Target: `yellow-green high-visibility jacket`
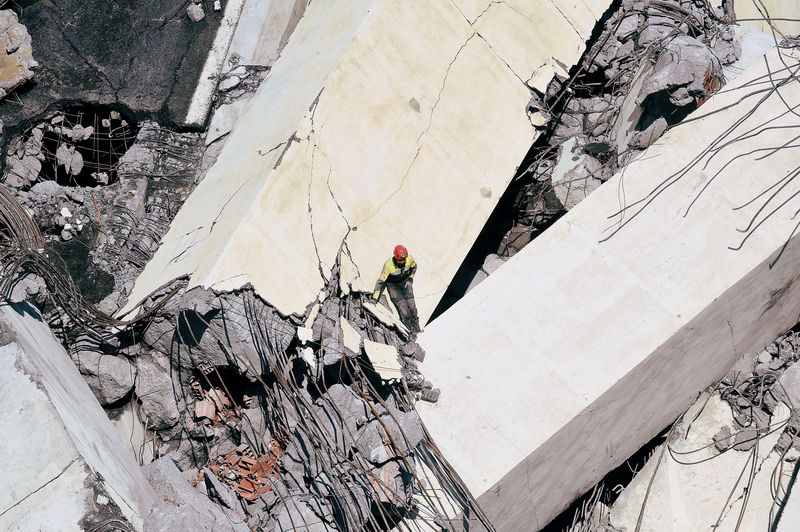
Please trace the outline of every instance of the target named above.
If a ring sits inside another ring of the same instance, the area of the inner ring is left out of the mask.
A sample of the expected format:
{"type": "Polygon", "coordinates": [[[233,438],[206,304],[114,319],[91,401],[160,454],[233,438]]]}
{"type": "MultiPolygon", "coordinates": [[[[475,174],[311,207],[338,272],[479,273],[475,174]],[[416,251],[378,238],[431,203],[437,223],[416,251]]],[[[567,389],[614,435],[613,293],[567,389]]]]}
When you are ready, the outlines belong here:
{"type": "Polygon", "coordinates": [[[413,257],[409,254],[406,258],[405,266],[401,268],[395,263],[394,258],[388,259],[385,263],[380,276],[375,286],[373,297],[378,300],[382,291],[388,283],[399,283],[409,278],[413,279],[417,266],[413,257]]]}

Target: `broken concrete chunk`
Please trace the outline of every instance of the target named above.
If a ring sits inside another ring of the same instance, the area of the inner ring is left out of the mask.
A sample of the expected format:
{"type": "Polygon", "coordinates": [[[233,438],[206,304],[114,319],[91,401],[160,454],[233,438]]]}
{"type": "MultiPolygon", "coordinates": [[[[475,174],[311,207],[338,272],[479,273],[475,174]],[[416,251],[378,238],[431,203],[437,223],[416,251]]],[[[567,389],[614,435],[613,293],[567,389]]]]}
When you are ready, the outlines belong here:
{"type": "Polygon", "coordinates": [[[311,507],[299,497],[292,497],[281,502],[277,509],[277,519],[274,530],[277,532],[292,532],[296,531],[313,532],[333,532],[338,529],[333,527],[317,515],[311,507]]]}
{"type": "Polygon", "coordinates": [[[26,300],[36,299],[38,297],[47,293],[47,287],[43,278],[38,275],[29,272],[19,273],[17,278],[11,286],[11,292],[8,296],[8,300],[13,303],[19,303],[26,300]]]}
{"type": "Polygon", "coordinates": [[[56,151],[56,158],[59,166],[64,166],[66,171],[71,175],[76,175],[80,173],[84,165],[83,157],[80,152],[76,151],[75,146],[69,146],[65,144],[61,144],[56,151]]]}
{"type": "Polygon", "coordinates": [[[175,396],[175,387],[168,372],[149,355],[142,355],[137,360],[137,373],[135,381],[135,393],[141,402],[140,417],[147,427],[154,430],[161,430],[174,426],[178,421],[180,417],[178,405],[175,396]]]}
{"type": "Polygon", "coordinates": [[[136,375],[136,368],[125,356],[105,354],[101,352],[85,350],[70,354],[93,393],[103,405],[113,404],[124,398],[133,389],[136,375]]]}
{"type": "Polygon", "coordinates": [[[793,409],[800,407],[800,364],[796,363],[787,369],[778,380],[779,386],[776,387],[775,392],[779,399],[783,400],[793,409]]]}
{"type": "Polygon", "coordinates": [[[305,327],[298,327],[296,335],[301,345],[305,345],[312,341],[313,337],[313,332],[311,328],[305,327]]]}
{"type": "Polygon", "coordinates": [[[234,75],[230,75],[226,78],[219,84],[218,89],[221,91],[227,91],[233,89],[241,83],[241,78],[234,75]]]}
{"type": "Polygon", "coordinates": [[[483,265],[481,269],[488,275],[490,275],[509,259],[506,257],[501,257],[496,254],[489,254],[484,261],[483,265]]]}
{"type": "Polygon", "coordinates": [[[344,348],[350,351],[354,355],[361,353],[361,334],[352,326],[348,320],[341,316],[340,321],[342,339],[341,343],[344,348]]]}
{"type": "Polygon", "coordinates": [[[165,456],[141,468],[161,499],[144,518],[144,530],[151,532],[171,532],[175,530],[201,530],[213,532],[233,531],[238,532],[247,532],[252,529],[241,518],[213,503],[204,495],[190,485],[170,457],[165,456]]]}
{"type": "Polygon", "coordinates": [[[373,366],[382,378],[387,380],[399,378],[401,374],[401,366],[398,360],[398,353],[395,347],[366,339],[363,341],[364,349],[373,366]]]}
{"type": "Polygon", "coordinates": [[[33,69],[39,66],[34,59],[31,45],[32,41],[26,27],[18,22],[17,14],[11,10],[1,10],[0,15],[0,26],[4,27],[2,33],[5,46],[5,53],[0,55],[0,90],[4,96],[16,87],[29,80],[34,76],[33,69]]]}
{"type": "Polygon", "coordinates": [[[194,22],[198,22],[204,18],[205,14],[203,9],[201,5],[196,3],[191,3],[187,8],[186,12],[189,19],[194,22]]]}
{"type": "Polygon", "coordinates": [[[595,158],[585,153],[583,146],[585,138],[572,137],[563,143],[559,148],[556,165],[551,175],[554,192],[563,205],[565,209],[569,210],[586,197],[602,183],[600,177],[602,164],[595,158]]]}

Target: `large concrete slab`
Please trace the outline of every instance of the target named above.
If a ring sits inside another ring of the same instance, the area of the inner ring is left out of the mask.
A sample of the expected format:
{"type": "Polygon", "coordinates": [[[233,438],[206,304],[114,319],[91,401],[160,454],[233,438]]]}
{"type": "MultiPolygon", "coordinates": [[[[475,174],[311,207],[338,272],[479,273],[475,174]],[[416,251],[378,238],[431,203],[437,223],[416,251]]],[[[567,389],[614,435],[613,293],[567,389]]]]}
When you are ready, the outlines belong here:
{"type": "Polygon", "coordinates": [[[614,178],[592,194],[425,329],[418,341],[428,351],[422,372],[443,391],[437,405],[418,404],[419,412],[437,443],[500,530],[538,529],[676,418],[700,390],[724,374],[739,353],[757,351],[798,320],[800,307],[799,242],[794,233],[798,199],[791,200],[797,185],[781,190],[757,220],[779,207],[740,247],[749,220],[774,190],[764,191],[800,166],[800,151],[791,140],[800,128],[800,119],[786,108],[800,105],[800,84],[786,73],[800,68],[797,58],[772,51],[614,178]],[[771,80],[789,79],[775,91],[771,80]],[[623,222],[629,222],[610,239],[603,241],[623,222]],[[621,217],[613,214],[623,207],[631,208],[621,217]],[[634,204],[644,197],[653,202],[634,204]]]}
{"type": "Polygon", "coordinates": [[[13,307],[3,304],[0,308],[0,403],[4,412],[0,418],[0,432],[3,436],[2,468],[3,488],[0,492],[0,530],[28,531],[35,530],[62,531],[88,530],[124,518],[137,530],[142,530],[142,521],[156,501],[154,492],[66,352],[32,308],[24,304],[13,307]]]}
{"type": "Polygon", "coordinates": [[[231,290],[250,282],[261,295],[285,314],[303,313],[324,285],[339,252],[343,248],[342,284],[348,289],[370,291],[393,246],[402,241],[420,264],[415,286],[421,319],[430,315],[536,135],[524,112],[530,93],[526,83],[543,90],[555,72],[577,61],[595,24],[609,3],[605,0],[547,1],[434,0],[422,3],[356,0],[348,2],[312,2],[246,113],[237,123],[216,163],[176,217],[161,246],[135,285],[128,309],[168,279],[189,274],[191,284],[231,290]]]}

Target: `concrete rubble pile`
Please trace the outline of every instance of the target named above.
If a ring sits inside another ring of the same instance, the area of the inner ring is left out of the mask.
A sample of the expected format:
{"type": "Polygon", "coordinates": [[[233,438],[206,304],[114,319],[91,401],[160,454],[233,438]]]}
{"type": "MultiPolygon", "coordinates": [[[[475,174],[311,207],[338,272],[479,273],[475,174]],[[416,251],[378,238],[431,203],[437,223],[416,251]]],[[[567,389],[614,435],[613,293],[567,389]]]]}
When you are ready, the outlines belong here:
{"type": "MultiPolygon", "coordinates": [[[[526,109],[532,123],[545,132],[526,159],[527,167],[523,166],[512,208],[513,228],[501,239],[496,252],[503,256],[511,256],[564,213],[573,207],[651,144],[657,141],[669,126],[680,122],[726,83],[725,68],[739,60],[742,54],[742,41],[752,33],[732,24],[721,9],[699,0],[672,0],[653,2],[626,0],[605,21],[598,36],[577,67],[567,75],[557,75],[543,92],[534,95],[526,109]]],[[[774,43],[772,37],[764,34],[766,46],[759,42],[761,54],[774,43]]]]}
{"type": "Polygon", "coordinates": [[[360,296],[342,297],[335,282],[319,305],[312,308],[304,320],[283,317],[249,291],[219,294],[197,288],[185,292],[185,281],[179,281],[152,295],[142,306],[145,313],[166,294],[178,291],[144,323],[114,339],[94,344],[84,335],[75,340],[70,353],[102,405],[113,406],[123,401],[137,401],[140,421],[153,435],[156,457],[168,457],[207,494],[251,524],[267,530],[284,530],[292,520],[311,518],[321,529],[359,529],[369,522],[395,522],[423,499],[423,488],[415,478],[414,454],[425,433],[409,401],[414,392],[435,401],[434,391],[414,367],[425,354],[401,326],[388,327],[360,304],[360,296]],[[370,344],[386,346],[393,354],[396,371],[386,380],[383,367],[373,366],[368,354],[370,344]]]}
{"type": "Polygon", "coordinates": [[[107,313],[113,313],[125,303],[135,277],[153,253],[176,211],[194,187],[203,167],[201,137],[195,133],[175,133],[149,121],[133,127],[117,112],[112,110],[96,114],[99,130],[77,124],[68,128],[64,125],[66,117],[74,114],[58,112],[10,142],[3,181],[40,227],[46,241],[64,260],[86,299],[107,313]],[[56,143],[62,150],[72,139],[84,141],[76,147],[72,144],[68,150],[82,161],[81,152],[90,154],[94,146],[113,139],[115,134],[128,141],[127,149],[116,151],[110,147],[101,156],[112,160],[111,164],[103,162],[103,172],[91,167],[88,161],[84,169],[61,165],[52,151],[56,143]]]}

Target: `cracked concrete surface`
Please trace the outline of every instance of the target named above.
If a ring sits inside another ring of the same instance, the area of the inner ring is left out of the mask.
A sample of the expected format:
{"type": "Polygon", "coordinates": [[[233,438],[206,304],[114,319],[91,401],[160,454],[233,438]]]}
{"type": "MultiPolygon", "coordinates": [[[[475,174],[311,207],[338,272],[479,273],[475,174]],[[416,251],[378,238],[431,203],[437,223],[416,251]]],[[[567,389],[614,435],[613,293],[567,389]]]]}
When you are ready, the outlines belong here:
{"type": "MultiPolygon", "coordinates": [[[[774,127],[798,127],[787,108],[800,101],[800,84],[790,83],[762,95],[748,95],[752,80],[766,77],[787,78],[783,61],[794,71],[798,59],[774,51],[703,105],[690,122],[674,128],[628,167],[588,197],[427,327],[417,342],[428,352],[421,371],[444,390],[437,405],[418,404],[418,411],[436,441],[499,529],[517,529],[524,523],[542,526],[674,419],[703,388],[728,371],[736,352],[757,351],[797,321],[796,265],[795,204],[785,204],[742,244],[743,230],[760,205],[756,201],[746,209],[733,210],[764,191],[764,176],[784,176],[800,164],[800,155],[794,150],[775,151],[787,138],[774,127]],[[602,242],[646,202],[647,206],[612,238],[602,242]],[[745,132],[752,133],[727,144],[718,135],[731,127],[730,140],[745,132]],[[488,425],[473,421],[481,414],[495,423],[488,425]],[[486,372],[486,360],[504,360],[486,372]],[[633,204],[619,219],[612,213],[633,204]],[[487,394],[486,390],[504,390],[502,395],[487,394]],[[522,501],[537,500],[535,508],[522,501]]],[[[776,207],[792,195],[784,189],[776,198],[776,207]]]]}
{"type": "Polygon", "coordinates": [[[284,314],[302,314],[323,286],[343,245],[347,246],[353,267],[344,268],[342,284],[358,291],[370,291],[382,263],[395,244],[403,241],[421,265],[415,288],[421,319],[429,316],[537,134],[523,112],[531,91],[522,81],[539,72],[533,86],[543,91],[554,70],[539,65],[574,64],[586,43],[572,28],[587,36],[608,3],[600,0],[577,4],[565,2],[453,2],[441,0],[421,7],[385,2],[338,5],[312,3],[247,112],[234,129],[217,162],[174,221],[157,254],[137,282],[130,305],[167,280],[191,272],[191,284],[231,290],[248,282],[284,314]],[[563,24],[572,39],[551,31],[563,24]],[[212,229],[207,213],[219,213],[212,229]]]}

